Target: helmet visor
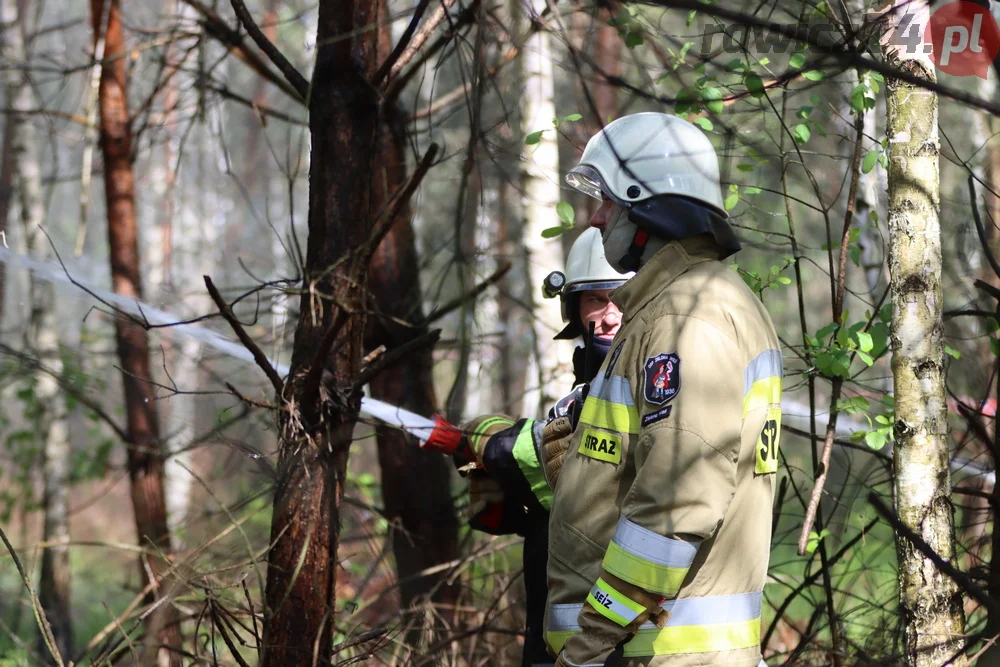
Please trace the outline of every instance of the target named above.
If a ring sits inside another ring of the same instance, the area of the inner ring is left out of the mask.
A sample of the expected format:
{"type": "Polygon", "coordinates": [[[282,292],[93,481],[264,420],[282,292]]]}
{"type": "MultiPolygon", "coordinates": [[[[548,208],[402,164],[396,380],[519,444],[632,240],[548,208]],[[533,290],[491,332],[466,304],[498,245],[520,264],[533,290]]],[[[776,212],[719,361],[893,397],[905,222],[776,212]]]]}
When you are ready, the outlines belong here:
{"type": "Polygon", "coordinates": [[[569,185],[585,194],[598,200],[603,200],[602,194],[603,190],[603,181],[599,173],[596,169],[586,165],[579,165],[568,172],[566,176],[566,181],[569,185]]]}
{"type": "Polygon", "coordinates": [[[588,282],[584,281],[567,286],[564,290],[564,294],[583,291],[594,291],[614,289],[625,283],[625,279],[620,280],[595,282],[588,282]]]}

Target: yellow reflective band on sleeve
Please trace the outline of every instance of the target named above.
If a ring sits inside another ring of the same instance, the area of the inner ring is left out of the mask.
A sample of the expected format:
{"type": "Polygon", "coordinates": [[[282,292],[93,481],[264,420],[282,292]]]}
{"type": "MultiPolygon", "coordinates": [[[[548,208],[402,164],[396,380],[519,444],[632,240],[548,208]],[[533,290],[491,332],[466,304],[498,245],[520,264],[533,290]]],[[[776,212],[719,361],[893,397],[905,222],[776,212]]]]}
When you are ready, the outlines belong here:
{"type": "Polygon", "coordinates": [[[583,406],[579,420],[581,424],[618,432],[632,434],[638,434],[639,415],[635,407],[588,396],[583,406]]]}
{"type": "Polygon", "coordinates": [[[626,551],[613,540],[609,545],[602,563],[605,570],[622,579],[641,588],[668,596],[673,596],[677,594],[689,570],[689,567],[673,567],[646,560],[626,551]]]}
{"type": "Polygon", "coordinates": [[[482,445],[481,440],[488,430],[493,427],[499,425],[506,427],[513,426],[515,422],[505,417],[491,417],[484,420],[478,425],[473,434],[469,438],[470,443],[474,451],[480,454],[482,453],[481,447],[482,445]]]}
{"type": "Polygon", "coordinates": [[[580,630],[568,630],[564,631],[548,631],[545,636],[546,642],[553,652],[557,654],[562,651],[563,647],[570,637],[580,630]]]}
{"type": "Polygon", "coordinates": [[[744,417],[750,412],[756,409],[767,407],[771,405],[780,404],[781,400],[782,384],[782,378],[773,376],[759,380],[753,383],[749,391],[744,398],[742,416],[744,417]]]}
{"type": "Polygon", "coordinates": [[[632,640],[624,646],[624,657],[631,657],[693,653],[719,652],[742,649],[759,646],[761,639],[761,619],[757,618],[750,620],[689,626],[667,626],[661,629],[640,629],[632,640]]]}
{"type": "Polygon", "coordinates": [[[551,509],[552,499],[552,490],[545,478],[543,469],[536,452],[533,432],[536,422],[529,419],[525,423],[517,437],[512,451],[512,455],[531,491],[542,507],[547,511],[551,509]]]}
{"type": "Polygon", "coordinates": [[[645,610],[645,606],[632,600],[612,587],[603,578],[599,578],[588,595],[587,602],[602,615],[623,628],[630,624],[645,610]]]}
{"type": "Polygon", "coordinates": [[[756,458],[755,473],[760,474],[767,474],[776,473],[778,466],[778,452],[781,428],[781,419],[782,415],[780,407],[771,407],[768,412],[766,421],[756,444],[756,458]]]}
{"type": "MultiPolygon", "coordinates": [[[[643,623],[632,640],[624,645],[624,656],[629,657],[734,651],[759,646],[761,637],[761,619],[762,593],[750,593],[672,600],[660,604],[669,614],[662,629],[650,622],[643,623]]],[[[561,604],[549,606],[546,641],[556,654],[561,651],[569,637],[581,630],[578,619],[582,604],[561,604]]],[[[723,658],[720,663],[728,661],[723,658]]]]}
{"type": "Polygon", "coordinates": [[[768,349],[757,355],[746,367],[744,373],[744,389],[743,416],[756,409],[780,404],[782,387],[783,363],[780,350],[768,349]]]}
{"type": "Polygon", "coordinates": [[[608,433],[586,428],[583,432],[578,452],[585,456],[617,465],[622,461],[621,440],[618,436],[608,433]]]}

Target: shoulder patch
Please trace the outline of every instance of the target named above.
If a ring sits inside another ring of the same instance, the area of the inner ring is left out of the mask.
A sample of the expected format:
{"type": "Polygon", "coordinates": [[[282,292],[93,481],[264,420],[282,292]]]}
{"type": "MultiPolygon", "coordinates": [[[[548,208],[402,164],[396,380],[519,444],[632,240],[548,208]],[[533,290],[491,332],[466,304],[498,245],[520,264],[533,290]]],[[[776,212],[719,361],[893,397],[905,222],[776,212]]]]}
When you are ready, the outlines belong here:
{"type": "Polygon", "coordinates": [[[661,406],[673,399],[679,391],[681,378],[680,373],[681,358],[675,353],[663,353],[648,358],[644,365],[644,398],[650,405],[661,406]]]}

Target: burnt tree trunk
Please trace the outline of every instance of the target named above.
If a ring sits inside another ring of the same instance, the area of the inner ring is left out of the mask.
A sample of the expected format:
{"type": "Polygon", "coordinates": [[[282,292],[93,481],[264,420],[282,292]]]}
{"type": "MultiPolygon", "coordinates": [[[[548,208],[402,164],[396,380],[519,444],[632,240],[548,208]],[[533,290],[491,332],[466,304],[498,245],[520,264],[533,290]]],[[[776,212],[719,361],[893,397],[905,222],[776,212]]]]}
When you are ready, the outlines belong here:
{"type": "MultiPolygon", "coordinates": [[[[96,41],[106,1],[111,2],[106,28],[105,58],[99,89],[100,141],[103,154],[111,271],[114,293],[137,299],[142,299],[132,164],[132,136],[127,107],[126,64],[120,0],[91,0],[92,22],[96,41]]],[[[158,598],[170,594],[168,581],[161,580],[169,566],[151,553],[171,554],[163,482],[164,456],[152,386],[148,381],[151,377],[147,331],[132,321],[120,316],[115,323],[118,354],[122,371],[129,438],[127,453],[132,498],[139,543],[150,550],[141,557],[141,571],[145,580],[151,575],[159,582],[152,594],[158,598]]],[[[146,620],[146,643],[181,648],[181,639],[177,613],[167,602],[146,620]]],[[[178,653],[163,650],[171,665],[181,665],[178,653]]]]}
{"type": "Polygon", "coordinates": [[[377,31],[363,29],[377,22],[376,0],[320,0],[316,41],[317,55],[309,98],[311,149],[309,185],[308,243],[303,288],[293,347],[290,374],[283,391],[284,410],[280,416],[278,475],[271,528],[272,548],[268,557],[263,665],[330,664],[333,634],[340,510],[348,453],[361,395],[353,389],[361,364],[369,254],[362,250],[373,229],[372,178],[378,116],[378,95],[366,78],[376,59],[377,31]]]}
{"type": "MultiPolygon", "coordinates": [[[[383,494],[387,518],[393,528],[392,542],[403,608],[407,608],[426,596],[439,603],[454,603],[456,588],[443,583],[449,572],[417,577],[422,570],[458,558],[457,521],[450,493],[450,463],[446,457],[419,449],[415,440],[398,429],[380,427],[377,432],[383,494]]],[[[369,273],[369,288],[377,313],[369,319],[366,332],[368,349],[383,345],[390,349],[426,332],[426,327],[408,326],[400,322],[417,323],[423,319],[418,261],[410,212],[406,208],[376,252],[369,273]]],[[[370,384],[373,397],[424,415],[430,415],[436,408],[432,371],[433,363],[432,348],[424,347],[406,356],[405,360],[375,377],[370,384]]],[[[401,186],[406,177],[404,119],[396,110],[387,110],[388,117],[379,132],[379,167],[376,174],[375,192],[381,201],[401,186]]]]}

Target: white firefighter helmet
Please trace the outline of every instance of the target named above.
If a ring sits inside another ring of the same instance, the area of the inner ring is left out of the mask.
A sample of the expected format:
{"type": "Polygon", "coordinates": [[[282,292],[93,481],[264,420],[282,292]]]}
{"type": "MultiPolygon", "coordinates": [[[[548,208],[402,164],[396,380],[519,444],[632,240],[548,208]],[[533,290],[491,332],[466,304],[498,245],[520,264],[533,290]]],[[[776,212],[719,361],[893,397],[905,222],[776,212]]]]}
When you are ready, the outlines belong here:
{"type": "Polygon", "coordinates": [[[706,203],[725,218],[726,212],[722,201],[717,154],[707,136],[696,126],[678,117],[662,113],[645,112],[628,115],[611,122],[589,140],[578,165],[567,174],[566,181],[575,188],[600,200],[602,191],[617,203],[626,206],[657,196],[668,194],[684,196],[706,203]]]}
{"type": "Polygon", "coordinates": [[[554,338],[559,339],[571,339],[584,334],[583,325],[579,321],[579,294],[584,291],[616,289],[635,274],[633,273],[620,274],[606,260],[600,232],[597,228],[589,228],[576,239],[569,252],[564,273],[555,272],[547,277],[545,291],[547,296],[560,295],[562,320],[569,325],[554,338]]]}
{"type": "Polygon", "coordinates": [[[565,178],[571,186],[597,199],[610,198],[618,207],[604,228],[603,243],[610,265],[621,272],[638,270],[650,234],[667,242],[705,234],[712,234],[720,250],[720,260],[741,249],[738,237],[729,222],[722,199],[717,155],[709,139],[699,128],[678,117],[660,113],[645,112],[625,116],[610,123],[590,139],[577,166],[565,178]]]}

